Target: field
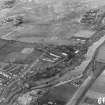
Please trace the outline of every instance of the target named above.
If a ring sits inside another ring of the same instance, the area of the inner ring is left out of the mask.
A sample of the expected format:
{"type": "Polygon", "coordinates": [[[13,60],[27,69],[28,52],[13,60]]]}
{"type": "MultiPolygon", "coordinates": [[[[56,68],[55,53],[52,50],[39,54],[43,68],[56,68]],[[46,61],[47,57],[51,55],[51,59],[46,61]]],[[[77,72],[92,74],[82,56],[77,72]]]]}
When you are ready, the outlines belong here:
{"type": "MultiPolygon", "coordinates": [[[[101,71],[101,65],[104,65],[105,61],[105,1],[103,0],[41,0],[0,0],[0,88],[0,105],[65,105],[72,97],[78,91],[82,84],[89,75],[93,69],[91,62],[97,61],[98,63],[95,69],[101,71]],[[98,54],[95,60],[94,59],[95,54],[98,54]]],[[[88,91],[85,96],[91,98],[90,100],[96,99],[100,97],[105,96],[105,72],[103,72],[88,91]]]]}

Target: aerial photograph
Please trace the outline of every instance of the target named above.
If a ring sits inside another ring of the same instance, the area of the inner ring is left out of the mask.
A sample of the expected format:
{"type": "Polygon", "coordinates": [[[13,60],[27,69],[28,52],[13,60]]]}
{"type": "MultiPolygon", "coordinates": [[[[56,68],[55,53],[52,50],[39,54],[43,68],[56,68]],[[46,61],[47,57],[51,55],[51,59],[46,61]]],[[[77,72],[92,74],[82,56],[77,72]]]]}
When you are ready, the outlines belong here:
{"type": "Polygon", "coordinates": [[[0,0],[0,105],[105,105],[105,0],[0,0]]]}

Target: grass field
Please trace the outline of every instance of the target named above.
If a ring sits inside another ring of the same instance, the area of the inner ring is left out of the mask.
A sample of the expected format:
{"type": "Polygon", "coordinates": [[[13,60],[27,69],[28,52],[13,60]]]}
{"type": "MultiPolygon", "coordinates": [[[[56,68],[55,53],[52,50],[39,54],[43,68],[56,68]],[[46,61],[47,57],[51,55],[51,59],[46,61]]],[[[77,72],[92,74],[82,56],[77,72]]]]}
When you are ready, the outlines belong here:
{"type": "MultiPolygon", "coordinates": [[[[52,42],[50,43],[60,42],[60,43],[71,38],[73,36],[87,37],[91,37],[92,36],[94,32],[86,27],[80,23],[80,20],[81,16],[86,10],[89,6],[89,4],[87,8],[87,3],[86,3],[81,0],[82,1],[72,0],[48,0],[29,0],[32,2],[28,2],[28,0],[16,0],[20,2],[18,2],[11,8],[7,8],[3,9],[0,11],[1,15],[1,21],[4,21],[4,19],[9,17],[9,18],[21,15],[24,19],[24,23],[18,26],[13,25],[15,24],[15,20],[12,22],[5,23],[0,26],[0,34],[1,38],[7,39],[11,39],[28,42],[28,38],[29,40],[29,42],[37,42],[37,40],[40,42],[52,42]]],[[[2,3],[1,3],[2,5],[4,4],[2,3]]]]}

